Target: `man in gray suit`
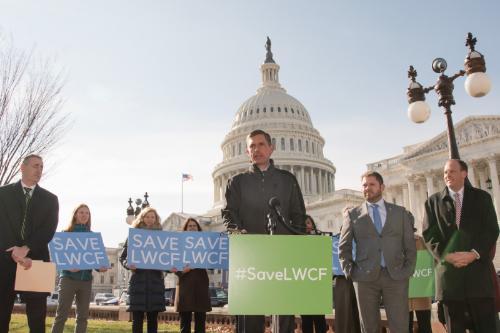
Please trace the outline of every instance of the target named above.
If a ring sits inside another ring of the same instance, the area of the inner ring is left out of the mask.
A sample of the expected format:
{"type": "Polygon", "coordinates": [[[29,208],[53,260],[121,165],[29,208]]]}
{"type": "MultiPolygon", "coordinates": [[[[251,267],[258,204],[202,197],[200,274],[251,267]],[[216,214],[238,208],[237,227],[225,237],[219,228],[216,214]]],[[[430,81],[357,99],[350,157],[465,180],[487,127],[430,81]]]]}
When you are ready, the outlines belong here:
{"type": "Polygon", "coordinates": [[[382,195],[384,188],[382,176],[378,172],[369,171],[362,175],[362,184],[363,192],[366,202],[346,212],[341,232],[339,247],[339,257],[342,268],[347,277],[353,279],[361,321],[362,331],[366,333],[380,332],[380,302],[383,301],[391,332],[400,333],[408,331],[409,314],[408,305],[408,294],[409,278],[413,275],[416,262],[416,248],[413,233],[413,217],[405,208],[384,201],[382,195]],[[354,240],[356,242],[355,259],[352,253],[354,240]]]}

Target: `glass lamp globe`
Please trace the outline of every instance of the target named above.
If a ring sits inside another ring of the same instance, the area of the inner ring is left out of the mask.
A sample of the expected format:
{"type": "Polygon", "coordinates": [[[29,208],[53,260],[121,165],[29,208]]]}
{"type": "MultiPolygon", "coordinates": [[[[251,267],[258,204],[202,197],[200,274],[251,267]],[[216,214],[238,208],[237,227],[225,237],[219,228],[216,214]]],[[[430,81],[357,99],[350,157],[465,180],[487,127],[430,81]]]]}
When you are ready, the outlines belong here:
{"type": "Polygon", "coordinates": [[[480,97],[484,96],[490,92],[491,88],[491,82],[489,78],[486,73],[480,72],[476,72],[468,75],[465,81],[465,89],[468,94],[473,97],[480,97]]]}
{"type": "Polygon", "coordinates": [[[408,108],[408,116],[410,120],[416,123],[422,123],[426,121],[429,117],[431,112],[430,108],[426,102],[424,101],[417,101],[412,103],[411,103],[408,108]]]}

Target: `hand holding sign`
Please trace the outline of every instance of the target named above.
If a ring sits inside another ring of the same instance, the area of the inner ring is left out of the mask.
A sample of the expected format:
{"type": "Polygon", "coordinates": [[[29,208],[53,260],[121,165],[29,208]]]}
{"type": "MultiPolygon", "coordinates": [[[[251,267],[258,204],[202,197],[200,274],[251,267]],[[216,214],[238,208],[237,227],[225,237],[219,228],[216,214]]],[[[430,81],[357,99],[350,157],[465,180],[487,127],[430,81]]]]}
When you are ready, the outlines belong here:
{"type": "Polygon", "coordinates": [[[228,237],[216,232],[172,232],[131,228],[129,232],[127,255],[127,261],[129,268],[133,268],[146,269],[171,270],[173,266],[178,270],[183,270],[188,266],[188,268],[227,269],[228,265],[228,237]]]}

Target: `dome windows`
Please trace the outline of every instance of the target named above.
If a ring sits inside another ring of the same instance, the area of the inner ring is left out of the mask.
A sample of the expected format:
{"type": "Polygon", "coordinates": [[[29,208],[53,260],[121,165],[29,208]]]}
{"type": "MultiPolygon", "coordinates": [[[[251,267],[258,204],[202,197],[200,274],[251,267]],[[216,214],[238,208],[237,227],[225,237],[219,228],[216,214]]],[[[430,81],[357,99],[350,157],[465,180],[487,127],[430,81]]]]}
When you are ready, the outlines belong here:
{"type": "Polygon", "coordinates": [[[294,151],[295,149],[294,142],[293,138],[290,138],[290,151],[294,151]]]}
{"type": "Polygon", "coordinates": [[[306,153],[309,153],[309,142],[310,141],[306,140],[306,146],[305,144],[306,153]]]}
{"type": "Polygon", "coordinates": [[[295,109],[291,108],[291,113],[294,114],[294,110],[295,109]]]}
{"type": "Polygon", "coordinates": [[[281,150],[284,151],[285,151],[285,138],[281,138],[281,150]]]}
{"type": "Polygon", "coordinates": [[[300,139],[298,139],[298,148],[299,152],[302,152],[302,140],[300,139]]]}
{"type": "Polygon", "coordinates": [[[288,113],[288,109],[289,108],[285,107],[285,113],[288,113]]]}
{"type": "Polygon", "coordinates": [[[279,106],[278,108],[278,113],[282,112],[281,111],[281,108],[279,106]]]}
{"type": "Polygon", "coordinates": [[[260,112],[259,108],[257,108],[256,113],[257,114],[259,114],[259,110],[260,112]]]}
{"type": "Polygon", "coordinates": [[[270,109],[270,112],[274,112],[274,108],[272,106],[270,109]]]}
{"type": "Polygon", "coordinates": [[[266,113],[266,107],[263,108],[263,113],[266,113]]]}

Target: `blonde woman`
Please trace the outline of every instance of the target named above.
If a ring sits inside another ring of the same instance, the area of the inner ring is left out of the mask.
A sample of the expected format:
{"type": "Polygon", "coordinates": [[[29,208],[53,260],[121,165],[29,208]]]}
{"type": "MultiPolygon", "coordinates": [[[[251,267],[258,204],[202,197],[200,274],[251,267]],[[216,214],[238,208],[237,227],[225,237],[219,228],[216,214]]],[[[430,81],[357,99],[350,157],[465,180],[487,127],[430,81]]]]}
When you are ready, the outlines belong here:
{"type": "MultiPolygon", "coordinates": [[[[132,312],[132,333],[142,333],[143,329],[144,313],[146,313],[147,319],[147,333],[156,333],[158,326],[158,312],[165,311],[164,284],[164,276],[162,271],[149,269],[137,269],[133,264],[129,265],[127,261],[127,243],[126,241],[120,259],[120,261],[123,267],[132,271],[128,286],[129,304],[127,311],[132,312]]],[[[150,207],[143,209],[132,224],[133,228],[147,229],[152,230],[162,230],[160,222],[160,218],[156,210],[150,207]]]]}
{"type": "MultiPolygon", "coordinates": [[[[59,296],[55,319],[52,328],[52,333],[62,333],[72,305],[73,299],[75,299],[76,309],[76,320],[75,333],[85,333],[87,330],[87,322],[89,310],[89,305],[91,296],[92,278],[92,270],[83,270],[73,269],[71,270],[62,270],[60,274],[59,287],[59,296]]],[[[86,204],[80,204],[74,209],[70,223],[64,230],[66,232],[91,232],[91,214],[89,208],[86,204]]],[[[97,271],[105,272],[108,268],[102,267],[97,271]]]]}

